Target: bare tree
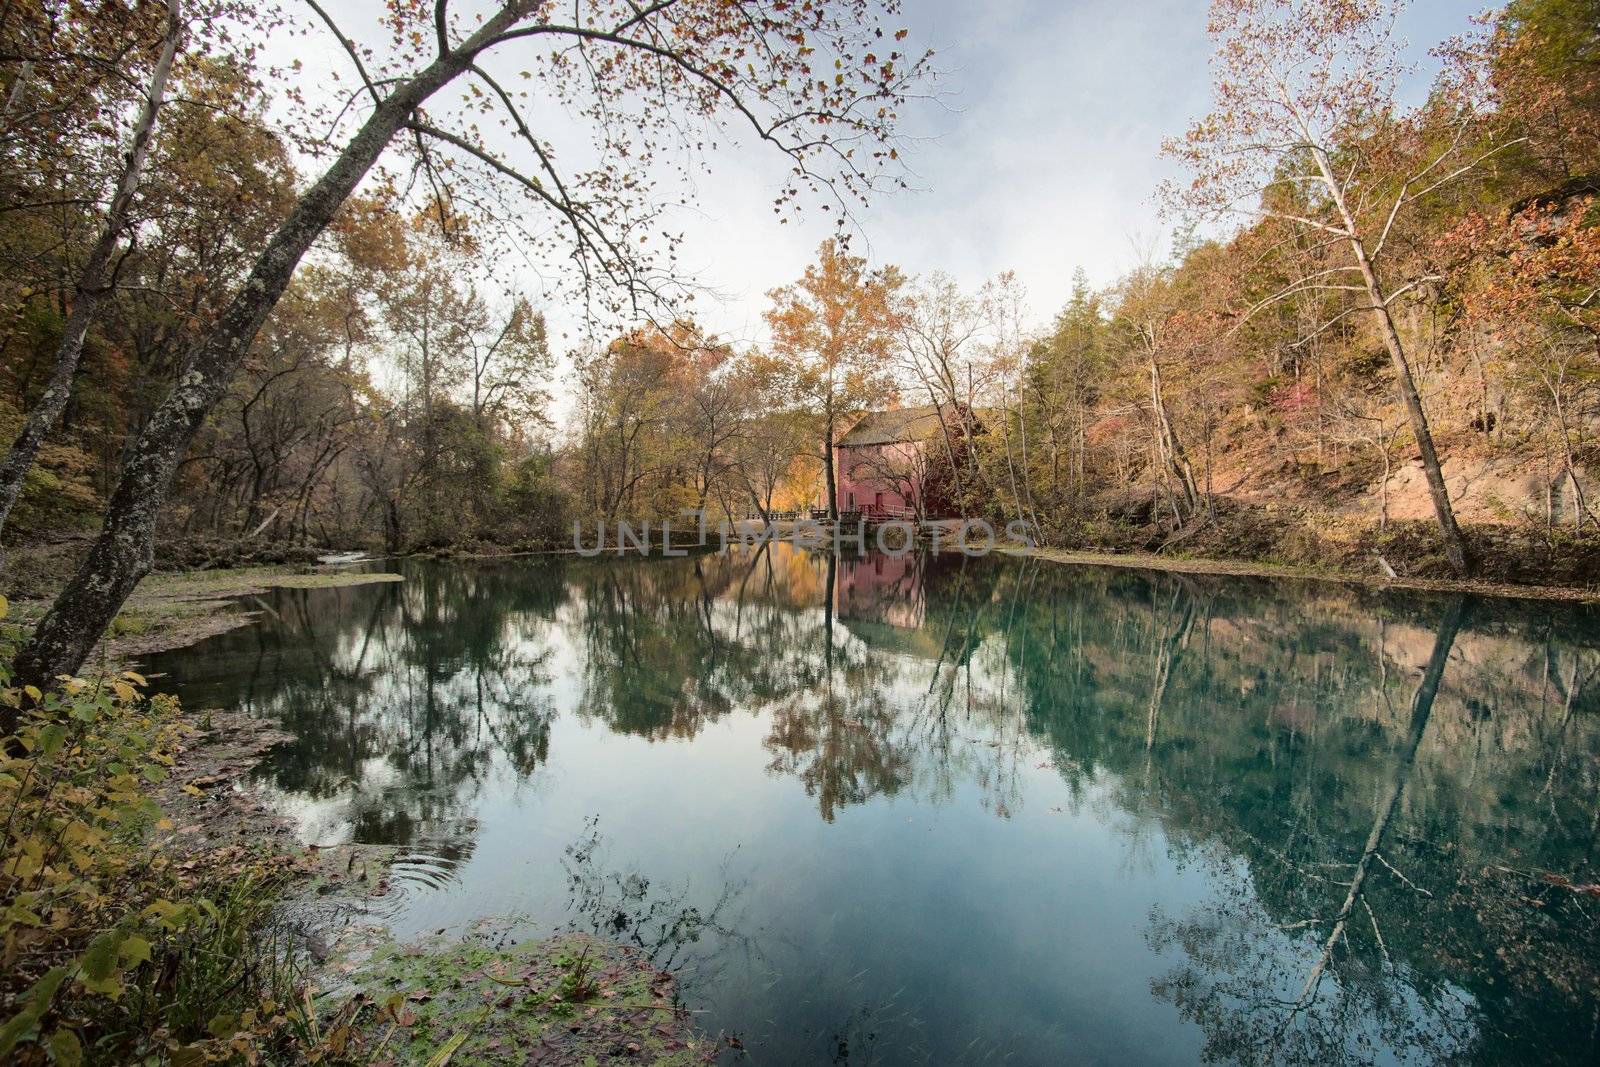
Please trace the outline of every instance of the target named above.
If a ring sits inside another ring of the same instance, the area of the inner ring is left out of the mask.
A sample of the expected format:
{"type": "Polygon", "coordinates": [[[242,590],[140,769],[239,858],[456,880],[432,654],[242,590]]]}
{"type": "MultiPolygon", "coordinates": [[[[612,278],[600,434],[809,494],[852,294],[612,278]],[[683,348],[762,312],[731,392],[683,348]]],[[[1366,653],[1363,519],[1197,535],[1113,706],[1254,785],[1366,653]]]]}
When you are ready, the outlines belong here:
{"type": "Polygon", "coordinates": [[[1165,371],[1178,349],[1185,347],[1174,335],[1183,333],[1184,320],[1178,315],[1171,283],[1170,269],[1158,266],[1150,256],[1124,280],[1118,312],[1118,323],[1131,339],[1131,356],[1143,367],[1152,432],[1151,447],[1158,489],[1165,486],[1177,527],[1185,527],[1201,509],[1200,489],[1187,448],[1173,414],[1170,391],[1165,371]]]}
{"type": "Polygon", "coordinates": [[[978,429],[972,402],[976,393],[988,394],[993,383],[994,367],[981,357],[986,341],[991,343],[1001,314],[997,282],[986,283],[977,294],[963,293],[953,278],[941,272],[917,280],[901,301],[895,320],[899,342],[899,368],[908,392],[925,396],[938,415],[938,446],[951,477],[954,502],[961,517],[993,495],[992,490],[971,443],[978,429]]]}

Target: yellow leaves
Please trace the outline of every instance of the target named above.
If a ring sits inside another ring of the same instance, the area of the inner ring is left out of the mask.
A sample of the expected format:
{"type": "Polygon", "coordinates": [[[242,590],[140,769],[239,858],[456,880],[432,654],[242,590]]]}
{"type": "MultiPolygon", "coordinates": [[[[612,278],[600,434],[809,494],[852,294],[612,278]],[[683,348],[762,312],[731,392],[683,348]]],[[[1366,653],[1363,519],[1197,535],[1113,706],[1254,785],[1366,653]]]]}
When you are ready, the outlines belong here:
{"type": "MultiPolygon", "coordinates": [[[[50,1025],[51,1001],[69,987],[80,996],[117,1000],[125,990],[128,971],[152,960],[154,945],[139,928],[176,930],[200,913],[196,906],[176,904],[163,897],[145,909],[153,885],[173,878],[159,858],[145,854],[141,830],[151,825],[171,829],[147,792],[150,783],[166,779],[173,761],[170,749],[181,732],[177,725],[142,710],[158,706],[140,701],[138,690],[147,680],[133,671],[101,683],[62,678],[59,689],[22,688],[6,694],[42,708],[23,719],[12,752],[0,755],[0,805],[13,812],[4,832],[6,899],[0,903],[0,939],[12,952],[48,954],[46,958],[73,959],[24,1011],[0,1028],[0,1059],[7,1058],[21,1040],[37,1041],[56,1063],[73,1063],[82,1059],[78,1036],[50,1025]]],[[[169,699],[158,705],[163,712],[177,708],[169,699]]]]}
{"type": "Polygon", "coordinates": [[[11,843],[6,871],[21,884],[33,884],[45,870],[43,842],[36,838],[28,838],[20,842],[11,843]]]}
{"type": "Polygon", "coordinates": [[[145,907],[142,912],[143,917],[154,922],[163,929],[169,932],[178,929],[187,917],[189,909],[166,899],[158,899],[145,907]]]}
{"type": "Polygon", "coordinates": [[[84,846],[98,844],[105,839],[104,833],[90,826],[81,820],[74,819],[60,830],[60,836],[63,843],[69,846],[84,846]]]}
{"type": "Polygon", "coordinates": [[[151,946],[149,940],[137,935],[130,935],[123,940],[119,953],[120,958],[124,966],[132,966],[151,960],[151,946]]]}

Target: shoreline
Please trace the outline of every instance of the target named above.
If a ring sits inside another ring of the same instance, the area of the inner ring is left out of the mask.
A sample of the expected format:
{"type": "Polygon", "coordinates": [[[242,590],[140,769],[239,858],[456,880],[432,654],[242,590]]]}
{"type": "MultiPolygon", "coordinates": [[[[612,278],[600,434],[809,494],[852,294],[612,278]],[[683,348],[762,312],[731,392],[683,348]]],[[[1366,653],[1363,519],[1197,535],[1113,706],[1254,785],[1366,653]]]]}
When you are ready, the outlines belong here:
{"type": "Polygon", "coordinates": [[[181,711],[187,734],[172,756],[172,775],[150,791],[166,816],[168,829],[153,842],[158,851],[180,861],[243,850],[268,858],[284,877],[271,892],[272,927],[300,963],[304,1004],[323,1025],[356,1048],[371,1050],[371,1062],[442,1063],[454,1053],[474,1062],[491,1062],[506,1048],[539,1043],[554,1063],[573,1065],[603,1061],[611,1050],[626,1047],[644,1061],[710,1065],[723,1047],[721,1036],[700,1031],[681,999],[679,978],[630,945],[574,929],[540,929],[513,916],[488,917],[426,936],[397,937],[380,902],[390,894],[393,859],[403,850],[397,845],[301,843],[252,777],[273,748],[293,739],[289,733],[235,710],[181,711]]]}
{"type": "MultiPolygon", "coordinates": [[[[274,589],[338,588],[405,581],[402,574],[385,571],[356,571],[335,563],[313,567],[277,565],[151,573],[131,597],[96,652],[107,664],[126,663],[147,655],[189,647],[205,639],[252,624],[271,609],[259,601],[254,609],[242,603],[246,598],[259,598],[274,589]]],[[[1553,585],[1522,585],[1490,581],[1385,576],[1215,557],[1169,557],[1143,553],[1102,552],[1045,547],[998,546],[993,553],[1016,559],[1036,559],[1060,564],[1206,576],[1323,582],[1367,590],[1454,594],[1575,604],[1600,604],[1600,588],[1553,585]]],[[[571,547],[489,552],[418,552],[395,558],[467,563],[578,557],[571,547]]],[[[31,626],[44,614],[50,599],[11,600],[11,621],[31,626]]],[[[716,543],[681,545],[692,554],[718,550],[716,543]]],[[[643,557],[632,554],[621,558],[664,558],[654,550],[643,557]]]]}
{"type": "MultiPolygon", "coordinates": [[[[1491,581],[1377,575],[1262,562],[1211,557],[1171,557],[1145,553],[1102,552],[1044,547],[997,546],[992,553],[1015,558],[1035,558],[1062,564],[1201,575],[1313,581],[1351,586],[1378,591],[1392,590],[1433,593],[1458,593],[1490,597],[1600,605],[1600,587],[1519,584],[1491,581]]],[[[573,548],[566,547],[492,552],[413,553],[405,557],[440,561],[483,562],[523,558],[579,556],[573,548]]],[[[619,555],[609,549],[600,559],[660,559],[666,557],[653,549],[645,554],[630,552],[619,555]]],[[[673,546],[694,551],[716,551],[718,544],[691,542],[673,546]]]]}
{"type": "Polygon", "coordinates": [[[1201,575],[1317,581],[1380,591],[1397,590],[1412,592],[1457,593],[1491,597],[1589,604],[1600,603],[1600,590],[1571,586],[1516,585],[1489,581],[1395,577],[1320,570],[1284,565],[1211,558],[1180,558],[1141,554],[1105,553],[1043,547],[1025,548],[999,548],[996,552],[1016,558],[1032,558],[1063,564],[1201,575]]]}
{"type": "MultiPolygon", "coordinates": [[[[404,581],[403,575],[378,571],[354,571],[337,567],[298,568],[290,565],[266,565],[227,569],[154,572],[140,583],[96,648],[95,658],[122,663],[150,654],[188,647],[205,639],[252,623],[269,608],[264,604],[253,610],[238,604],[245,597],[260,597],[274,589],[335,588],[404,581]]],[[[11,621],[31,626],[38,622],[53,599],[11,600],[11,621]]]]}

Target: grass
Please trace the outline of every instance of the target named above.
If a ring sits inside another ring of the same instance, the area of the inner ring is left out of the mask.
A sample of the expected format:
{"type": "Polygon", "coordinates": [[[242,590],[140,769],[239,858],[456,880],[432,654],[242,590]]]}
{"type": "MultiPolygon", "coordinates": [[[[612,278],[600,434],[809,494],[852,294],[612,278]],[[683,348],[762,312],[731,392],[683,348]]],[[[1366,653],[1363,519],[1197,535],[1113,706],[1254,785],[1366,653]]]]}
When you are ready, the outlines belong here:
{"type": "Polygon", "coordinates": [[[130,603],[157,598],[203,599],[222,598],[256,593],[273,588],[305,589],[346,587],[375,583],[404,581],[400,574],[342,569],[319,570],[308,572],[293,567],[278,565],[199,571],[160,572],[148,576],[130,599],[130,603]]]}

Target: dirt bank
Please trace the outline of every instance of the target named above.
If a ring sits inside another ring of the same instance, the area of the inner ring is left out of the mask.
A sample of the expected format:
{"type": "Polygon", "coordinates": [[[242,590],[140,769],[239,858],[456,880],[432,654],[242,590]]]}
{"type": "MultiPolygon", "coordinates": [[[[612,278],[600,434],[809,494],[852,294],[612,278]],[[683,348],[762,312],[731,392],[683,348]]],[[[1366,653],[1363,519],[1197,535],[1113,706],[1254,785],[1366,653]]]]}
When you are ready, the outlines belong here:
{"type": "Polygon", "coordinates": [[[1224,559],[1170,557],[1144,553],[1104,553],[1039,547],[1030,549],[1001,549],[1005,554],[1043,559],[1062,563],[1181,573],[1317,580],[1369,588],[1468,593],[1477,595],[1593,603],[1600,603],[1600,590],[1588,588],[1510,584],[1485,581],[1462,581],[1436,578],[1388,577],[1315,568],[1307,568],[1224,559]]]}

